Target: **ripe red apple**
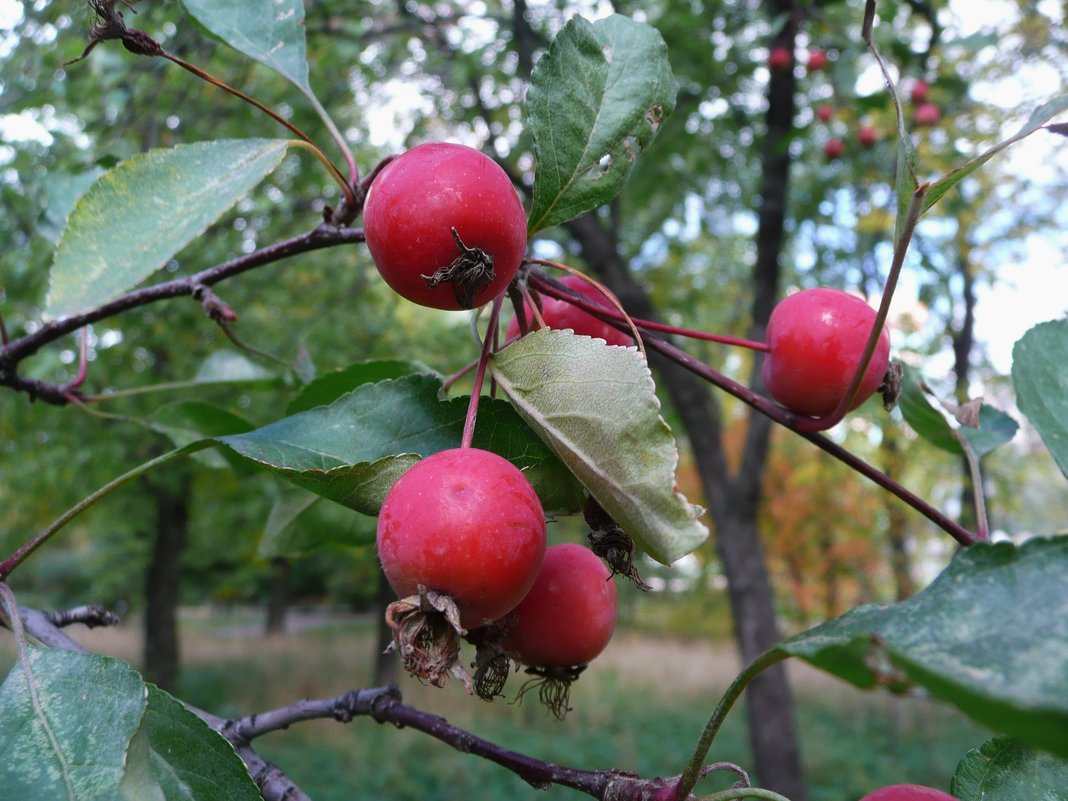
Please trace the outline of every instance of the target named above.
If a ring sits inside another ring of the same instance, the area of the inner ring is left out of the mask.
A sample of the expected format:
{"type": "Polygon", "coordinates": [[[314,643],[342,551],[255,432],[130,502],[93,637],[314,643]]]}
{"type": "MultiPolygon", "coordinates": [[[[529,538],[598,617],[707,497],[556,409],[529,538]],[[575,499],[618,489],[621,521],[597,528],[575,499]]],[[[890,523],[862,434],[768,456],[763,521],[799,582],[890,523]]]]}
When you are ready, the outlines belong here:
{"type": "Polygon", "coordinates": [[[911,87],[910,96],[912,103],[918,105],[926,102],[929,94],[929,85],[921,79],[916,81],[911,87]]]}
{"type": "Polygon", "coordinates": [[[791,51],[787,48],[783,47],[775,47],[769,52],[768,61],[768,65],[769,69],[775,72],[781,72],[790,69],[793,60],[791,51]]]}
{"type": "Polygon", "coordinates": [[[941,114],[939,106],[933,103],[923,103],[917,107],[914,113],[914,119],[916,124],[922,126],[933,126],[939,122],[941,114]]]}
{"type": "Polygon", "coordinates": [[[954,797],[936,789],[910,784],[901,784],[884,787],[864,796],[860,801],[958,801],[954,797]]]}
{"type": "Polygon", "coordinates": [[[824,146],[824,151],[827,158],[833,160],[840,158],[844,152],[844,141],[838,137],[827,140],[824,146]]]}
{"type": "Polygon", "coordinates": [[[834,107],[828,104],[817,106],[816,113],[817,118],[823,122],[828,122],[833,118],[835,111],[834,107]]]}
{"type": "MultiPolygon", "coordinates": [[[[785,408],[813,417],[822,417],[831,413],[844,395],[852,379],[876,318],[876,311],[863,300],[840,290],[829,288],[814,288],[800,291],[785,298],[773,310],[766,329],[765,340],[769,349],[763,365],[764,383],[770,395],[785,408]]],[[[888,370],[890,359],[890,334],[884,326],[875,351],[849,407],[856,408],[876,391],[888,370]]]]}
{"type": "MultiPolygon", "coordinates": [[[[541,313],[547,326],[554,329],[572,329],[576,334],[603,339],[609,345],[625,346],[634,344],[633,338],[565,300],[544,296],[542,300],[541,313]]],[[[608,302],[596,287],[577,276],[570,275],[560,279],[562,283],[587,300],[608,308],[608,302]]],[[[519,321],[513,317],[506,329],[506,338],[511,339],[519,335],[519,321]]],[[[533,325],[534,321],[532,309],[526,305],[525,310],[527,321],[533,325]]]]}
{"type": "Polygon", "coordinates": [[[863,124],[858,128],[857,135],[858,142],[863,148],[868,149],[874,146],[878,139],[878,131],[870,124],[863,124]]]}
{"type": "Polygon", "coordinates": [[[806,65],[808,72],[811,72],[823,70],[827,65],[828,59],[826,52],[819,48],[810,50],[806,65]]]}

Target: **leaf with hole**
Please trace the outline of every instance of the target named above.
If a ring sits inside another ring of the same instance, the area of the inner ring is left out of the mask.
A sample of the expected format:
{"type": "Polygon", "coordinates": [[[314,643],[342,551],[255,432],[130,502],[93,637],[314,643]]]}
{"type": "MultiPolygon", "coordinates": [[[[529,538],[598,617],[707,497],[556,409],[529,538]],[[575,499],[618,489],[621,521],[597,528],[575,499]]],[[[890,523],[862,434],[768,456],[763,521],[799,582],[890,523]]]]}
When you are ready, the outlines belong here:
{"type": "Polygon", "coordinates": [[[1068,570],[1068,537],[1036,538],[1021,545],[980,543],[958,553],[931,585],[905,602],[886,606],[866,605],[788,640],[777,648],[864,689],[881,686],[900,691],[919,684],[935,697],[952,704],[976,720],[1027,745],[1068,757],[1068,650],[1068,595],[1063,578],[1068,570]]]}
{"type": "Polygon", "coordinates": [[[676,490],[677,447],[669,427],[662,418],[653,380],[643,356],[634,348],[609,347],[602,342],[564,330],[537,329],[494,355],[491,365],[495,379],[522,416],[599,503],[635,542],[657,561],[667,564],[689,553],[708,538],[708,529],[698,521],[699,511],[676,490]]]}
{"type": "Polygon", "coordinates": [[[291,142],[283,140],[249,139],[193,143],[141,153],[102,175],[78,201],[68,219],[54,255],[44,317],[54,320],[81,314],[112,300],[149,277],[218,219],[278,166],[291,142]]]}
{"type": "Polygon", "coordinates": [[[536,166],[532,206],[527,220],[530,233],[564,222],[607,203],[620,192],[638,156],[649,146],[664,119],[675,107],[676,91],[666,46],[658,30],[616,14],[593,24],[576,15],[566,24],[534,67],[525,105],[534,142],[536,166]]]}

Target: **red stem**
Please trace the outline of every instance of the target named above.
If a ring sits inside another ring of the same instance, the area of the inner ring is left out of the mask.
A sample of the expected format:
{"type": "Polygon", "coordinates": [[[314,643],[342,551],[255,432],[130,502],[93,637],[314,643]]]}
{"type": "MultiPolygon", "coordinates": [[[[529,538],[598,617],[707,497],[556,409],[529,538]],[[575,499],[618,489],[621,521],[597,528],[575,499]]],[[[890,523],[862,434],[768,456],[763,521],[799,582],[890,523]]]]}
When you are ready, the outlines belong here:
{"type": "Polygon", "coordinates": [[[473,386],[461,441],[460,448],[471,448],[473,439],[479,402],[490,355],[494,339],[493,334],[498,325],[499,314],[505,297],[505,292],[501,291],[495,298],[491,309],[487,332],[483,342],[473,386]]]}
{"type": "MultiPolygon", "coordinates": [[[[888,476],[858,457],[815,431],[806,430],[799,424],[810,419],[788,411],[742,384],[731,379],[658,336],[644,337],[647,346],[708,382],[727,392],[776,422],[800,435],[893,494],[944,530],[962,545],[969,546],[980,541],[976,535],[888,476]]],[[[550,279],[538,273],[531,273],[528,280],[538,291],[550,296],[574,302],[577,306],[622,330],[629,330],[614,318],[614,313],[594,303],[590,303],[558,289],[550,279]]]]}

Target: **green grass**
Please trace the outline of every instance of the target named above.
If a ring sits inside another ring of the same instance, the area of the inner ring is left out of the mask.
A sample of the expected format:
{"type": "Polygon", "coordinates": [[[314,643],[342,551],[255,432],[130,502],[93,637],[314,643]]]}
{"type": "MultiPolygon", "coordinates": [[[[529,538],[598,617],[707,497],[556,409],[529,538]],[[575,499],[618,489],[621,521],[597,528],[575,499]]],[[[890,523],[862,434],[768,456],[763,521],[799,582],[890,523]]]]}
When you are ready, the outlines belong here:
{"type": "MultiPolygon", "coordinates": [[[[563,723],[549,717],[531,697],[522,705],[501,701],[489,704],[467,697],[458,686],[436,690],[406,678],[401,684],[406,702],[500,745],[537,758],[586,769],[620,769],[651,777],[681,772],[709,713],[738,667],[728,649],[699,640],[659,638],[624,630],[573,689],[572,711],[563,723]]],[[[959,758],[990,735],[946,706],[879,693],[861,693],[803,667],[791,674],[798,697],[798,721],[809,801],[854,801],[870,790],[889,783],[910,782],[946,789],[959,758]]],[[[577,792],[554,786],[546,796],[497,765],[456,751],[426,735],[359,718],[346,726],[332,721],[306,722],[256,741],[258,750],[285,770],[315,801],[406,800],[579,799],[577,792]]],[[[264,640],[254,635],[257,618],[230,613],[217,619],[183,616],[183,653],[186,661],[177,695],[184,700],[220,715],[239,716],[287,704],[301,697],[330,697],[356,687],[371,686],[373,623],[367,619],[332,622],[321,628],[264,640]]],[[[733,761],[749,767],[744,707],[734,709],[708,757],[710,761],[733,761]]],[[[140,646],[135,625],[117,631],[88,633],[83,642],[135,661],[140,646]]],[[[705,794],[729,786],[735,779],[725,775],[705,780],[697,789],[705,794]]],[[[13,659],[8,638],[0,644],[1,658],[13,659]]]]}

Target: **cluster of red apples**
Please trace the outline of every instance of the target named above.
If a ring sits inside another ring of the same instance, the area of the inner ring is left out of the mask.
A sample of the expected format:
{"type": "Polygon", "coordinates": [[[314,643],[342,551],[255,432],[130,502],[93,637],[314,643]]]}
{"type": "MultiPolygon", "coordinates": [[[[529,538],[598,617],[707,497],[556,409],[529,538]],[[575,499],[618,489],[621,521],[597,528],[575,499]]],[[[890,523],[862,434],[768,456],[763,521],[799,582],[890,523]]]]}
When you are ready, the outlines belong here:
{"type": "MultiPolygon", "coordinates": [[[[498,678],[489,682],[491,698],[500,689],[500,658],[506,659],[505,677],[514,661],[541,677],[569,679],[606,647],[616,624],[617,598],[611,572],[591,550],[574,544],[546,545],[545,515],[537,494],[523,473],[500,455],[464,445],[424,457],[400,477],[387,494],[378,519],[377,545],[384,573],[400,599],[387,615],[395,633],[395,644],[410,672],[436,685],[457,672],[460,637],[477,645],[475,686],[478,690],[480,665],[496,662],[498,678]]],[[[435,143],[417,146],[389,162],[371,182],[364,209],[365,238],[371,257],[386,283],[404,298],[427,307],[450,310],[480,307],[502,293],[518,274],[528,241],[524,209],[505,171],[479,151],[457,144],[435,143]]],[[[763,378],[769,394],[788,410],[817,419],[840,411],[877,317],[867,302],[839,290],[817,288],[796,292],[777,305],[770,319],[765,343],[754,343],[765,355],[763,378]]],[[[513,320],[506,332],[505,346],[531,328],[547,326],[602,340],[609,346],[632,347],[627,321],[595,286],[578,275],[568,275],[561,285],[605,315],[593,314],[563,299],[527,296],[520,322],[513,320]]],[[[870,363],[846,408],[853,409],[877,391],[889,367],[889,335],[884,327],[870,363]]]]}

